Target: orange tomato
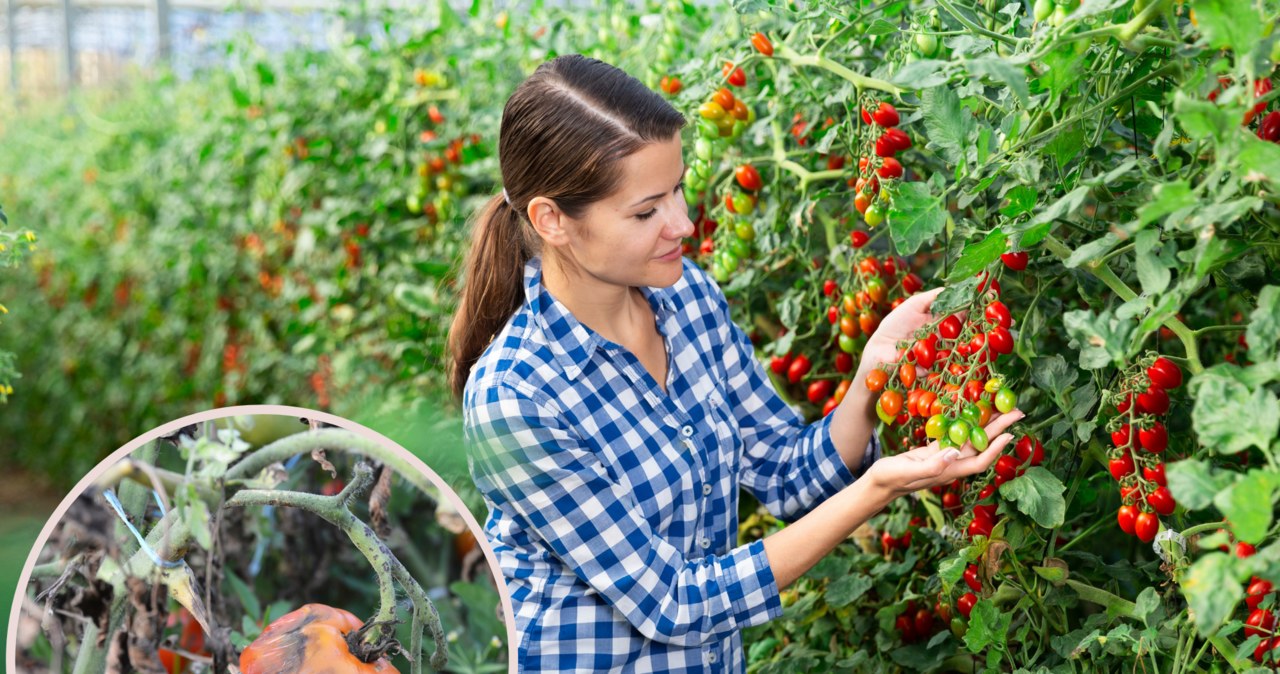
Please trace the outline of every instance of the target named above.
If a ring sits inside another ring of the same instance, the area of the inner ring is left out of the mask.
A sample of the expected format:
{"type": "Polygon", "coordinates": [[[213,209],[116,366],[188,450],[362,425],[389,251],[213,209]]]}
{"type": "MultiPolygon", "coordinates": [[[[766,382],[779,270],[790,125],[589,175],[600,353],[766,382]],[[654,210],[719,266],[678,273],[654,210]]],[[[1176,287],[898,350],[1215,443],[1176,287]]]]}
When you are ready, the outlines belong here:
{"type": "Polygon", "coordinates": [[[329,674],[399,674],[398,670],[384,657],[372,663],[364,663],[349,651],[345,638],[346,634],[362,627],[362,622],[350,612],[321,604],[308,604],[277,619],[267,626],[260,636],[241,653],[239,664],[242,674],[303,674],[309,672],[325,672],[329,674]]]}

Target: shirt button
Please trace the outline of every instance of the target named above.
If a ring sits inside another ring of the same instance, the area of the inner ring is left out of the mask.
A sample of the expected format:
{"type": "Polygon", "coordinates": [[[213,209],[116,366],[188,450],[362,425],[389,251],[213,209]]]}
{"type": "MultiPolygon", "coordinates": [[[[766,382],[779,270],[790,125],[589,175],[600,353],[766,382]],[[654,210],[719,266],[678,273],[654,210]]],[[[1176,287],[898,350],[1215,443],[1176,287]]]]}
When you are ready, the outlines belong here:
{"type": "Polygon", "coordinates": [[[718,657],[716,653],[715,652],[711,652],[708,656],[708,662],[713,663],[717,662],[718,657]]]}
{"type": "Polygon", "coordinates": [[[702,490],[703,495],[710,495],[713,489],[712,483],[705,483],[702,490]]]}
{"type": "Polygon", "coordinates": [[[687,438],[692,436],[694,432],[693,426],[685,425],[680,430],[681,434],[687,438]]]}
{"type": "Polygon", "coordinates": [[[705,549],[710,547],[711,543],[709,539],[705,537],[700,539],[699,544],[701,547],[705,549]]]}

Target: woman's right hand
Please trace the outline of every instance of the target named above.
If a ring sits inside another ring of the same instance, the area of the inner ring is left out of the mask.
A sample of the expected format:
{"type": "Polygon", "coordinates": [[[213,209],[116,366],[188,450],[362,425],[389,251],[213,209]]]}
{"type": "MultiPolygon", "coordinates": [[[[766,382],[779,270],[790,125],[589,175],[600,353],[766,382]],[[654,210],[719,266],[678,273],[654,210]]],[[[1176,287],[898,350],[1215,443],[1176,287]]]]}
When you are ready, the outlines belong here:
{"type": "Polygon", "coordinates": [[[957,479],[985,471],[995,462],[1004,448],[1013,440],[1013,436],[1004,431],[1025,416],[1020,410],[1015,409],[991,419],[985,429],[987,435],[993,439],[981,454],[967,442],[960,448],[941,449],[936,440],[926,445],[895,455],[881,458],[869,468],[863,479],[870,479],[878,490],[888,495],[890,499],[919,490],[949,483],[957,479]]]}

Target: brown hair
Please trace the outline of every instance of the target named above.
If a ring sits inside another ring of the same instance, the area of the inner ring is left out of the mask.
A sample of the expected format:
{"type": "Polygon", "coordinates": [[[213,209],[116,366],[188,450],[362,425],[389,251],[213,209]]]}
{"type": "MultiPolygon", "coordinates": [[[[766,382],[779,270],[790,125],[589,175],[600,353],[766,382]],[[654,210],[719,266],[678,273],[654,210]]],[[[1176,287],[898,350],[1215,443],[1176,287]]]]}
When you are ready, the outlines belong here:
{"type": "Polygon", "coordinates": [[[686,124],[685,118],[658,94],[618,68],[595,59],[571,53],[546,62],[516,88],[504,107],[499,132],[499,163],[509,205],[500,193],[491,199],[474,219],[471,246],[464,269],[464,286],[447,341],[452,360],[449,373],[451,393],[460,401],[470,371],[489,343],[524,301],[523,267],[539,250],[541,241],[525,214],[529,203],[535,196],[549,197],[568,218],[581,218],[592,203],[606,198],[620,187],[622,173],[619,162],[648,144],[668,140],[686,124]]]}

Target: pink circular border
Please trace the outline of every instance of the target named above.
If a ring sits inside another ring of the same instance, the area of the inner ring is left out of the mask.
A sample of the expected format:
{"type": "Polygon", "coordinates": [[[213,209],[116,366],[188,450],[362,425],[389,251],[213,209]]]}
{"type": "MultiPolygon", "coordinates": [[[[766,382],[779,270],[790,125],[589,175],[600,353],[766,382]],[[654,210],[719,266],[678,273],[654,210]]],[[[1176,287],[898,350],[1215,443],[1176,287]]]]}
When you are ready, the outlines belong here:
{"type": "Polygon", "coordinates": [[[417,468],[438,488],[463,519],[483,551],[493,573],[502,603],[507,630],[507,644],[510,672],[517,671],[516,643],[513,638],[516,632],[511,598],[492,548],[488,545],[481,526],[452,488],[419,458],[392,440],[360,424],[332,414],[306,408],[281,405],[243,405],[198,412],[164,424],[134,439],[104,459],[84,476],[61,502],[43,528],[29,554],[18,582],[10,613],[5,659],[7,671],[16,672],[17,632],[23,597],[38,555],[74,500],[112,465],[147,443],[194,423],[242,415],[278,415],[313,418],[340,427],[386,446],[417,468]]]}

